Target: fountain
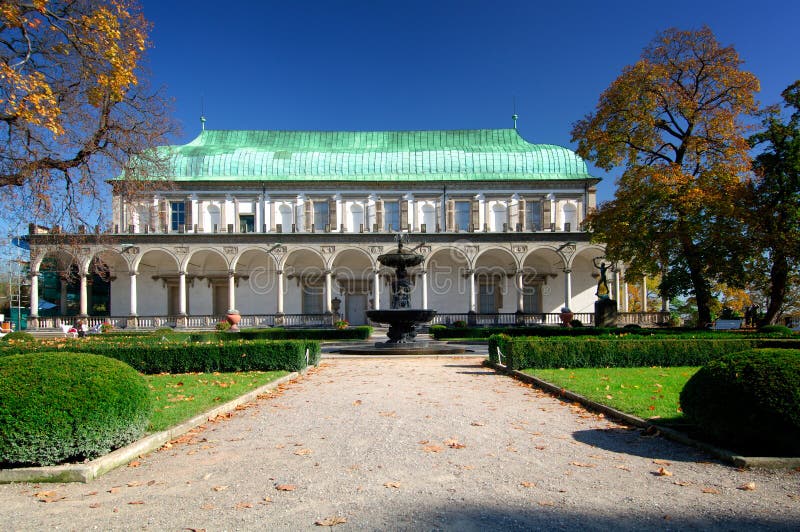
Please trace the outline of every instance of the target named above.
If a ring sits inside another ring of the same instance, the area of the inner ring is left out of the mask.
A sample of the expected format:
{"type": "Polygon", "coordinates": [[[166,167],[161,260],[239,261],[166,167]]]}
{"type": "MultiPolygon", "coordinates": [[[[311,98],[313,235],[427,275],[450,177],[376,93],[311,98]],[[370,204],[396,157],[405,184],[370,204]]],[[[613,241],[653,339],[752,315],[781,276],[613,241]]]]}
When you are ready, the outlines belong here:
{"type": "MultiPolygon", "coordinates": [[[[439,342],[416,341],[417,326],[422,323],[429,323],[435,316],[437,311],[430,309],[421,309],[411,308],[410,297],[413,285],[407,269],[421,264],[424,260],[424,256],[411,250],[403,249],[402,235],[397,235],[398,246],[397,250],[380,255],[377,259],[381,264],[395,269],[395,279],[392,284],[390,309],[369,310],[365,313],[373,322],[388,324],[389,328],[387,333],[388,341],[375,343],[373,347],[378,348],[380,354],[444,354],[463,353],[465,348],[457,346],[452,346],[439,342]]],[[[362,348],[349,349],[339,351],[343,353],[352,353],[375,352],[374,348],[362,348]]]]}

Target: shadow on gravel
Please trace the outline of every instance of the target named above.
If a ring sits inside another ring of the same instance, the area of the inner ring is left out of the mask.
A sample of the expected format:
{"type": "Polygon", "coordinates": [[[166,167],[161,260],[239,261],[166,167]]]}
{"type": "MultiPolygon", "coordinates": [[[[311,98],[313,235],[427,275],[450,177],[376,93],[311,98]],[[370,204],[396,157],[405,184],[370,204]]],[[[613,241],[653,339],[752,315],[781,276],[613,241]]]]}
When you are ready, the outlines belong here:
{"type": "MultiPolygon", "coordinates": [[[[473,364],[447,364],[443,365],[443,367],[450,368],[470,368],[475,369],[485,367],[480,363],[475,363],[473,364]]],[[[495,374],[497,372],[491,371],[495,374]]]]}
{"type": "Polygon", "coordinates": [[[717,461],[699,450],[656,436],[645,435],[641,429],[635,429],[615,428],[613,429],[593,429],[574,432],[573,437],[576,441],[608,451],[647,458],[667,460],[678,462],[717,461]]]}
{"type": "MultiPolygon", "coordinates": [[[[531,502],[531,507],[526,509],[514,508],[478,507],[443,508],[425,513],[415,513],[412,523],[404,523],[403,519],[396,522],[400,529],[423,529],[465,531],[553,530],[608,531],[673,529],[722,530],[792,530],[797,524],[790,519],[782,519],[778,516],[766,518],[749,516],[709,515],[698,517],[687,515],[674,515],[662,513],[629,512],[614,516],[571,512],[558,508],[559,503],[544,496],[537,502],[531,502]]],[[[693,511],[687,508],[678,511],[693,511]]]]}
{"type": "Polygon", "coordinates": [[[461,374],[474,375],[490,375],[495,376],[498,374],[494,371],[459,371],[455,373],[461,374]]]}

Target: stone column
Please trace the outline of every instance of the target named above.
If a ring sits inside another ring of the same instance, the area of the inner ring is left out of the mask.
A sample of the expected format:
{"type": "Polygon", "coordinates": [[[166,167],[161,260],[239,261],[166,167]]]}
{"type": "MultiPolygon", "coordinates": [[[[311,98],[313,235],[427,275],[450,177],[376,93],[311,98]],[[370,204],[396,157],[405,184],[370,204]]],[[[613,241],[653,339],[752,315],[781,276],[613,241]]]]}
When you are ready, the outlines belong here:
{"type": "Polygon", "coordinates": [[[39,304],[38,289],[38,271],[31,271],[30,276],[30,313],[29,318],[38,318],[38,308],[39,304]]]}
{"type": "Polygon", "coordinates": [[[571,299],[572,295],[571,278],[572,269],[565,269],[563,270],[564,274],[564,306],[571,310],[571,299]]]}
{"type": "Polygon", "coordinates": [[[276,271],[277,279],[277,314],[282,315],[284,314],[284,273],[281,269],[276,271]]]}
{"type": "Polygon", "coordinates": [[[647,301],[647,277],[643,275],[641,289],[642,287],[641,296],[641,312],[648,312],[647,301]]]}
{"type": "Polygon", "coordinates": [[[179,271],[179,292],[178,296],[179,302],[179,316],[186,316],[187,312],[186,297],[186,271],[179,271]]]}
{"type": "Polygon", "coordinates": [[[523,271],[517,271],[516,274],[517,301],[517,313],[524,313],[524,288],[523,271]]]}
{"type": "Polygon", "coordinates": [[[235,298],[235,270],[231,269],[228,273],[228,290],[229,306],[228,311],[232,311],[236,309],[235,298]]]}
{"type": "Polygon", "coordinates": [[[88,315],[88,288],[87,275],[81,272],[80,277],[80,310],[79,314],[84,317],[88,315]]]}
{"type": "Polygon", "coordinates": [[[428,271],[426,269],[421,272],[421,278],[422,300],[422,308],[427,310],[428,306],[428,284],[427,280],[428,276],[428,271]]]}
{"type": "Polygon", "coordinates": [[[137,316],[138,312],[137,305],[137,276],[138,272],[132,271],[130,274],[130,316],[132,317],[137,316]]]}
{"type": "Polygon", "coordinates": [[[475,270],[471,268],[468,272],[469,294],[469,311],[475,313],[477,312],[476,298],[475,281],[475,270]]]}
{"type": "Polygon", "coordinates": [[[324,295],[325,311],[326,314],[332,314],[332,270],[325,270],[325,291],[324,295]]]}
{"type": "Polygon", "coordinates": [[[63,317],[67,314],[68,310],[68,303],[67,294],[68,284],[66,278],[60,277],[60,313],[63,317]]]}
{"type": "Polygon", "coordinates": [[[375,269],[373,273],[373,290],[374,304],[373,308],[376,310],[380,310],[380,279],[379,270],[375,269]]]}
{"type": "Polygon", "coordinates": [[[627,280],[622,285],[622,304],[623,312],[629,312],[629,305],[628,301],[629,297],[627,280]]]}
{"type": "Polygon", "coordinates": [[[618,301],[618,304],[621,303],[620,282],[620,273],[618,270],[614,272],[614,281],[613,279],[614,287],[614,299],[618,301]]]}

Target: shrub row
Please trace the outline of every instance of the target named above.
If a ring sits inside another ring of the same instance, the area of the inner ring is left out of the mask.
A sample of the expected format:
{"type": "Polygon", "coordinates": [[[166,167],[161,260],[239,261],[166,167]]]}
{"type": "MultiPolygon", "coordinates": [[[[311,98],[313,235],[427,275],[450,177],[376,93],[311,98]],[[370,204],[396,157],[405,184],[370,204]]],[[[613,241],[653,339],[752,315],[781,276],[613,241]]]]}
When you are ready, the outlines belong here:
{"type": "Polygon", "coordinates": [[[191,333],[188,338],[192,341],[206,341],[220,339],[224,341],[235,340],[287,340],[292,339],[315,340],[365,340],[369,338],[373,329],[369,326],[356,326],[343,329],[293,329],[289,328],[243,329],[238,332],[213,332],[191,333]]]}
{"type": "Polygon", "coordinates": [[[684,413],[705,435],[718,444],[752,455],[800,456],[800,350],[778,349],[756,349],[725,356],[709,362],[688,381],[681,393],[680,400],[684,413]]]}
{"type": "Polygon", "coordinates": [[[306,368],[306,348],[309,352],[309,364],[318,365],[321,351],[319,342],[310,340],[292,340],[272,341],[266,340],[214,342],[186,342],[182,343],[145,341],[141,342],[99,341],[72,341],[56,345],[38,346],[34,344],[11,346],[0,353],[7,354],[59,349],[67,351],[97,354],[123,361],[144,374],[224,371],[225,372],[258,370],[265,371],[283,370],[296,371],[306,368]]]}
{"type": "Polygon", "coordinates": [[[147,383],[133,368],[119,361],[91,354],[61,352],[57,353],[41,353],[0,357],[0,465],[46,465],[94,458],[138,439],[146,430],[153,409],[147,383]]]}
{"type": "Polygon", "coordinates": [[[513,338],[505,335],[495,335],[489,338],[489,359],[498,363],[498,348],[502,355],[502,363],[511,369],[540,368],[638,367],[655,366],[699,366],[723,355],[755,347],[758,339],[687,339],[683,338],[663,339],[627,337],[623,338],[552,338],[546,339],[526,337],[513,338]]]}
{"type": "Polygon", "coordinates": [[[456,338],[487,338],[496,334],[504,334],[509,336],[548,337],[573,337],[632,336],[666,338],[739,338],[743,336],[750,338],[767,338],[796,337],[791,330],[784,328],[763,329],[756,332],[733,332],[702,330],[689,330],[682,328],[650,328],[632,327],[612,328],[590,327],[577,327],[569,328],[548,326],[528,327],[481,327],[449,328],[442,325],[432,325],[429,330],[430,334],[437,340],[442,340],[456,338]],[[789,330],[787,334],[783,329],[789,330]]]}

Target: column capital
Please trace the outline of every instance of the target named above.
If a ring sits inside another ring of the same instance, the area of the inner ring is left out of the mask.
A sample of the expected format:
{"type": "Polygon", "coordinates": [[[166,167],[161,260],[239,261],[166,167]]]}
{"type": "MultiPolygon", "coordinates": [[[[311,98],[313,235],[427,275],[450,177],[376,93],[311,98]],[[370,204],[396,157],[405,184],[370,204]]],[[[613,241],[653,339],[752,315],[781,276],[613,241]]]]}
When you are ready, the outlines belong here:
{"type": "Polygon", "coordinates": [[[228,270],[228,274],[231,278],[232,277],[235,275],[235,269],[230,269],[228,270]]]}
{"type": "Polygon", "coordinates": [[[187,272],[183,270],[182,270],[178,272],[179,276],[186,276],[187,274],[187,272]]]}
{"type": "Polygon", "coordinates": [[[133,270],[129,272],[129,274],[131,277],[135,277],[137,276],[139,272],[137,270],[133,270]]]}
{"type": "Polygon", "coordinates": [[[572,272],[573,271],[569,268],[566,268],[562,269],[563,273],[567,274],[571,274],[572,272]]]}

